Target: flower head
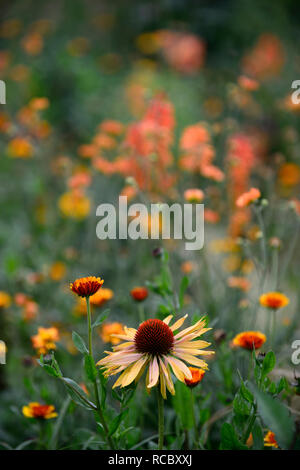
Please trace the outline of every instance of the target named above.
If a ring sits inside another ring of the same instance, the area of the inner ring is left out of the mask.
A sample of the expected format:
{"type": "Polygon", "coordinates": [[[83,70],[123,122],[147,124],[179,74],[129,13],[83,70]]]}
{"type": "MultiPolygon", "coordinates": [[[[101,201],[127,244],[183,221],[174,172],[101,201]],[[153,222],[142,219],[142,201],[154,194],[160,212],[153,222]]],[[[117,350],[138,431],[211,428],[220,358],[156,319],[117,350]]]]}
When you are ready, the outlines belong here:
{"type": "Polygon", "coordinates": [[[282,308],[289,304],[289,298],[283,294],[279,292],[267,292],[269,293],[262,294],[260,297],[260,304],[265,307],[272,309],[277,309],[282,308]]]}
{"type": "Polygon", "coordinates": [[[275,438],[275,434],[271,431],[268,431],[265,437],[264,438],[264,445],[267,447],[273,447],[278,448],[278,444],[275,438]]]}
{"type": "Polygon", "coordinates": [[[139,379],[148,366],[146,385],[149,390],[159,383],[162,396],[166,399],[166,388],[172,394],[176,394],[171,376],[171,370],[179,381],[184,382],[186,378],[192,380],[192,373],[185,362],[199,367],[206,370],[207,366],[206,362],[196,356],[203,355],[212,355],[214,351],[203,351],[211,344],[205,341],[196,339],[211,328],[205,328],[205,319],[203,318],[191,326],[181,331],[177,332],[185,320],[186,315],[177,321],[170,327],[171,315],[163,320],[155,319],[150,319],[140,324],[138,329],[124,327],[125,334],[113,335],[126,341],[113,348],[113,352],[107,352],[107,356],[97,363],[105,369],[104,375],[107,377],[122,372],[113,387],[125,387],[134,381],[139,379]]]}
{"type": "Polygon", "coordinates": [[[185,200],[191,203],[197,203],[201,202],[204,198],[204,192],[200,189],[188,189],[184,192],[184,196],[185,200]]]}
{"type": "Polygon", "coordinates": [[[240,208],[243,208],[249,205],[255,201],[260,198],[261,194],[260,190],[256,188],[251,188],[249,191],[244,193],[240,195],[236,201],[236,206],[240,208]]]}
{"type": "Polygon", "coordinates": [[[114,296],[114,294],[112,290],[107,288],[101,288],[94,294],[90,297],[90,301],[91,305],[93,305],[99,307],[106,303],[109,300],[114,296]]]}
{"type": "Polygon", "coordinates": [[[57,417],[59,415],[55,412],[55,408],[54,405],[44,405],[37,402],[32,402],[27,405],[28,406],[23,406],[22,410],[24,417],[28,418],[49,419],[57,417]]]}
{"type": "Polygon", "coordinates": [[[115,334],[123,335],[126,333],[125,332],[122,324],[118,322],[114,322],[110,323],[104,323],[101,328],[99,333],[101,338],[104,343],[109,343],[109,341],[112,345],[116,345],[120,343],[121,341],[119,338],[114,336],[115,334]]]}
{"type": "Polygon", "coordinates": [[[236,346],[241,347],[248,350],[259,349],[266,341],[266,336],[262,333],[258,331],[244,331],[246,332],[242,332],[235,336],[233,340],[233,345],[236,346]]]}
{"type": "Polygon", "coordinates": [[[46,354],[50,351],[56,349],[56,342],[59,341],[59,332],[57,328],[53,327],[47,328],[39,327],[37,334],[31,337],[32,344],[33,348],[37,350],[38,354],[46,354]]]}
{"type": "Polygon", "coordinates": [[[75,280],[74,283],[70,283],[70,289],[79,296],[84,297],[89,297],[96,293],[101,287],[105,281],[100,278],[101,277],[90,276],[88,277],[80,278],[75,280]]]}
{"type": "Polygon", "coordinates": [[[10,295],[5,292],[1,291],[0,292],[0,308],[4,308],[9,307],[11,303],[11,299],[10,295]]]}
{"type": "Polygon", "coordinates": [[[193,367],[189,367],[189,369],[192,375],[192,380],[185,378],[185,383],[188,387],[193,388],[198,385],[203,378],[205,374],[205,370],[198,368],[193,367]]]}
{"type": "Polygon", "coordinates": [[[140,302],[144,300],[148,297],[148,289],[145,287],[134,287],[131,291],[130,293],[133,299],[140,302]]]}

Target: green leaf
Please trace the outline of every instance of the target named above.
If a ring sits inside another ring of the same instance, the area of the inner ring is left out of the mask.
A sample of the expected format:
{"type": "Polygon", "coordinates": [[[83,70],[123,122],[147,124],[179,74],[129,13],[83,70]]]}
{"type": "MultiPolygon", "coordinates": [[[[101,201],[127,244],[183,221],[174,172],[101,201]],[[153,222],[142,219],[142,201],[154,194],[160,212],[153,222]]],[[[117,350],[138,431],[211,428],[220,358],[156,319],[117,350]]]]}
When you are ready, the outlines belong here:
{"type": "Polygon", "coordinates": [[[127,409],[124,410],[118,415],[114,418],[109,427],[109,436],[111,436],[116,432],[120,425],[123,419],[125,418],[129,411],[128,407],[127,409]]]}
{"type": "Polygon", "coordinates": [[[58,378],[60,377],[59,373],[50,365],[47,364],[43,364],[42,366],[45,371],[50,375],[58,378]]]}
{"type": "Polygon", "coordinates": [[[71,398],[74,402],[83,407],[87,409],[95,411],[97,408],[94,403],[91,402],[88,397],[82,389],[76,382],[69,378],[63,377],[62,378],[62,379],[71,398]]]}
{"type": "Polygon", "coordinates": [[[83,354],[89,353],[88,352],[88,350],[83,339],[82,338],[77,332],[73,331],[72,334],[72,339],[75,346],[77,350],[83,354]]]}
{"type": "Polygon", "coordinates": [[[239,392],[235,395],[235,397],[233,403],[233,408],[235,412],[235,413],[248,416],[250,415],[251,407],[250,409],[251,406],[248,401],[247,401],[243,398],[239,392]]]}
{"type": "Polygon", "coordinates": [[[97,377],[97,370],[93,359],[90,355],[86,354],[85,356],[84,363],[85,372],[87,376],[87,377],[91,382],[95,382],[97,377]]]}
{"type": "Polygon", "coordinates": [[[271,372],[275,366],[276,362],[276,358],[274,353],[273,351],[269,351],[266,355],[263,362],[262,367],[262,378],[264,378],[267,374],[271,372]]]}
{"type": "Polygon", "coordinates": [[[256,450],[263,450],[264,448],[264,439],[262,430],[260,425],[256,422],[255,423],[252,429],[253,444],[253,448],[256,450]]]}
{"type": "Polygon", "coordinates": [[[240,392],[242,397],[247,401],[252,404],[254,401],[254,399],[253,395],[243,382],[241,383],[240,392]]]}
{"type": "Polygon", "coordinates": [[[180,308],[182,308],[184,303],[184,295],[189,284],[189,280],[187,276],[184,276],[182,279],[180,286],[179,295],[179,302],[180,308]]]}
{"type": "Polygon", "coordinates": [[[221,442],[220,449],[223,450],[246,450],[249,448],[248,447],[240,442],[232,425],[228,423],[224,423],[221,429],[221,442]]]}
{"type": "Polygon", "coordinates": [[[270,430],[275,433],[275,437],[280,447],[287,450],[291,444],[295,430],[295,425],[293,420],[290,415],[288,410],[284,404],[252,385],[254,395],[257,401],[258,411],[264,423],[268,428],[270,430]]]}
{"type": "Polygon", "coordinates": [[[96,326],[100,326],[107,318],[110,311],[110,309],[108,308],[98,316],[96,320],[92,325],[92,328],[95,328],[96,326]]]}

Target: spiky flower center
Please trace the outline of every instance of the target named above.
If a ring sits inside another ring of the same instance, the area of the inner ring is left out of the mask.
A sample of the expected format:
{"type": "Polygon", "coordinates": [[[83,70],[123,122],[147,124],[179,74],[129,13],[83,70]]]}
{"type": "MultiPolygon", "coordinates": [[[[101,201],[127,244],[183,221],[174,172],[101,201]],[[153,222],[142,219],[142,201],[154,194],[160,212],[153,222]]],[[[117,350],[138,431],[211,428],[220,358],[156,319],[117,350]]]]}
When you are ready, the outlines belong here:
{"type": "Polygon", "coordinates": [[[174,342],[174,336],[172,331],[167,324],[160,320],[156,319],[149,319],[141,324],[138,329],[134,338],[136,350],[141,353],[147,353],[153,355],[163,355],[168,354],[171,350],[173,346],[174,342]]]}

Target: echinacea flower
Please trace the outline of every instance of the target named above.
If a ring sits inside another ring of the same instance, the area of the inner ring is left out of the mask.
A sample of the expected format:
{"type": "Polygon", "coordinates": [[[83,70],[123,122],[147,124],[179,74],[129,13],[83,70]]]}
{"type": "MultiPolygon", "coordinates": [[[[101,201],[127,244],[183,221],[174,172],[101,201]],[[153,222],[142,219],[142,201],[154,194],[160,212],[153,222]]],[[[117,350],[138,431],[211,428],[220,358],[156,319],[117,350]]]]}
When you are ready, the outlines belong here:
{"type": "Polygon", "coordinates": [[[275,434],[271,431],[268,431],[265,437],[264,438],[264,446],[267,447],[273,447],[278,448],[278,444],[275,438],[275,434]]]}
{"type": "Polygon", "coordinates": [[[283,294],[279,292],[267,292],[269,293],[262,294],[260,297],[260,304],[265,307],[268,308],[276,310],[280,308],[282,308],[289,304],[289,298],[283,294]]]}
{"type": "Polygon", "coordinates": [[[27,406],[23,406],[22,410],[23,414],[26,418],[48,419],[54,418],[58,416],[57,412],[55,412],[55,408],[54,405],[44,405],[37,402],[30,402],[27,406]]]}
{"type": "Polygon", "coordinates": [[[245,331],[236,335],[233,340],[233,345],[236,346],[249,350],[258,349],[266,342],[266,336],[262,333],[258,331],[245,331]]]}
{"type": "Polygon", "coordinates": [[[37,335],[32,336],[31,339],[33,348],[37,350],[38,354],[46,354],[50,351],[56,349],[56,342],[59,341],[59,332],[57,328],[53,327],[47,328],[39,327],[37,335]]]}
{"type": "Polygon", "coordinates": [[[145,287],[141,287],[137,286],[139,287],[134,287],[130,292],[131,295],[133,299],[139,302],[143,301],[144,300],[148,297],[148,289],[145,287]]]}
{"type": "Polygon", "coordinates": [[[240,195],[236,201],[236,206],[240,208],[242,208],[246,207],[255,201],[260,198],[261,194],[260,190],[256,188],[251,188],[249,191],[244,193],[240,195]]]}
{"type": "Polygon", "coordinates": [[[185,378],[185,383],[189,388],[193,388],[198,385],[203,378],[205,374],[205,370],[198,368],[193,367],[189,367],[189,369],[192,375],[192,379],[185,378]]]}
{"type": "Polygon", "coordinates": [[[171,376],[171,370],[179,381],[184,382],[186,378],[192,380],[192,374],[185,362],[199,367],[205,370],[208,368],[206,362],[196,356],[201,355],[212,355],[214,351],[206,351],[202,350],[211,344],[202,340],[197,340],[200,336],[212,328],[205,328],[205,319],[203,318],[188,328],[174,334],[182,325],[188,315],[186,315],[169,327],[169,323],[174,316],[170,315],[164,321],[157,319],[150,319],[141,323],[138,329],[124,327],[125,335],[114,335],[126,341],[113,348],[113,352],[106,352],[107,356],[97,363],[105,369],[104,375],[107,377],[122,372],[122,373],[112,387],[126,387],[135,380],[138,381],[144,371],[148,366],[146,382],[147,390],[159,384],[162,396],[166,399],[166,387],[171,394],[176,394],[171,376]]]}
{"type": "Polygon", "coordinates": [[[99,333],[101,338],[104,343],[109,343],[109,341],[112,345],[116,345],[121,342],[120,338],[115,337],[114,335],[118,334],[123,335],[125,334],[124,328],[122,324],[118,322],[114,322],[110,323],[104,323],[101,328],[99,333]]]}
{"type": "Polygon", "coordinates": [[[90,276],[88,277],[80,278],[75,280],[74,282],[70,284],[70,289],[79,296],[82,297],[89,297],[96,293],[101,287],[105,281],[100,278],[101,277],[90,276]]]}

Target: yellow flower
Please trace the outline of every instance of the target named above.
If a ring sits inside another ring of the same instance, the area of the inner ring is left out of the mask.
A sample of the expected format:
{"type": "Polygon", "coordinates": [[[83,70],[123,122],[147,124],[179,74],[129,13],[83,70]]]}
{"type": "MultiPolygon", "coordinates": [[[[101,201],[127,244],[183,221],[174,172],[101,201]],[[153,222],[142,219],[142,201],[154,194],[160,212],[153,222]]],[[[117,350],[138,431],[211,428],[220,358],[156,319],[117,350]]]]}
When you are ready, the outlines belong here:
{"type": "Polygon", "coordinates": [[[11,303],[11,299],[10,295],[5,292],[1,291],[0,292],[0,308],[4,308],[9,307],[11,303]]]}
{"type": "Polygon", "coordinates": [[[271,431],[268,431],[265,437],[264,438],[264,445],[267,447],[273,447],[278,448],[278,444],[275,438],[275,434],[271,431]]]}
{"type": "Polygon", "coordinates": [[[50,270],[49,274],[52,280],[57,281],[61,280],[65,275],[66,271],[66,267],[64,263],[60,261],[56,261],[58,262],[53,263],[51,267],[50,266],[50,270]]]}
{"type": "Polygon", "coordinates": [[[63,194],[60,198],[58,202],[59,208],[64,216],[80,220],[86,217],[90,212],[90,206],[91,206],[89,198],[82,193],[77,191],[71,191],[63,194]]]}
{"type": "Polygon", "coordinates": [[[269,292],[260,296],[260,304],[265,307],[268,308],[273,309],[277,309],[282,308],[289,304],[289,298],[283,294],[279,292],[269,292]]]}
{"type": "Polygon", "coordinates": [[[56,349],[56,342],[59,341],[59,332],[57,328],[53,327],[47,328],[39,327],[37,335],[32,336],[31,339],[33,348],[37,350],[38,354],[46,354],[50,351],[56,349]]]}
{"type": "Polygon", "coordinates": [[[33,153],[33,148],[31,144],[26,138],[20,137],[16,137],[10,141],[8,145],[8,152],[11,157],[18,158],[28,158],[32,157],[33,153]]]}
{"type": "Polygon", "coordinates": [[[203,318],[193,325],[179,332],[177,331],[185,321],[187,315],[178,320],[170,328],[169,323],[174,316],[170,315],[162,321],[158,319],[150,319],[140,324],[138,329],[124,327],[125,334],[118,334],[113,336],[126,341],[113,348],[113,352],[107,352],[107,356],[96,364],[105,368],[104,376],[108,377],[122,372],[113,387],[125,387],[134,381],[138,381],[147,367],[148,368],[146,382],[147,390],[159,384],[162,396],[166,399],[166,388],[174,396],[175,390],[171,375],[171,369],[178,380],[184,383],[186,379],[192,380],[192,374],[185,362],[205,370],[208,368],[206,362],[196,356],[214,354],[214,352],[203,350],[211,344],[198,338],[211,328],[205,328],[205,319],[203,318]]]}
{"type": "Polygon", "coordinates": [[[23,406],[22,410],[23,414],[26,418],[48,419],[49,419],[57,417],[59,415],[55,412],[55,408],[54,405],[44,405],[37,402],[30,402],[27,406],[23,406]]]}

